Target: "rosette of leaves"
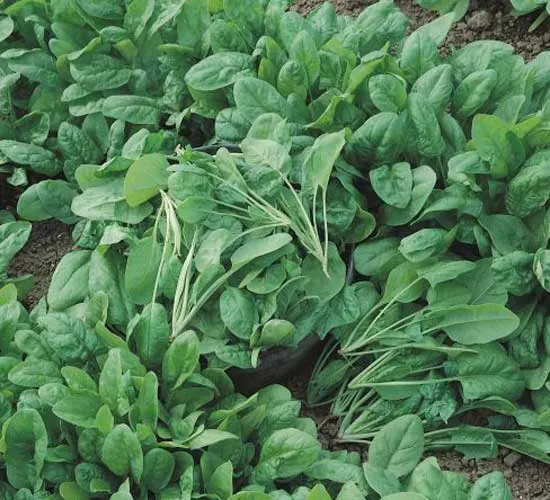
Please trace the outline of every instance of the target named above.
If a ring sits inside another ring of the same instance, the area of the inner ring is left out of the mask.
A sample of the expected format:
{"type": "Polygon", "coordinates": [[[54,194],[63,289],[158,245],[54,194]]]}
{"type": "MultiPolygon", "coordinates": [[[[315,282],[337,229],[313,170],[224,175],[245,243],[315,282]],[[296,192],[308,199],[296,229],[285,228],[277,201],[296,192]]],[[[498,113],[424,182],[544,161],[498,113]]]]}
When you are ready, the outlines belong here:
{"type": "Polygon", "coordinates": [[[23,177],[29,170],[42,176],[54,177],[63,172],[68,181],[74,182],[74,171],[80,164],[97,162],[119,153],[124,140],[145,125],[152,131],[157,130],[162,116],[185,100],[185,93],[177,91],[177,75],[185,66],[186,55],[159,48],[177,37],[176,17],[182,12],[184,2],[158,3],[152,1],[112,4],[106,1],[91,7],[85,2],[75,1],[48,4],[15,2],[3,9],[0,40],[0,70],[2,105],[6,123],[0,147],[3,159],[23,177]]]}
{"type": "MultiPolygon", "coordinates": [[[[147,154],[134,161],[119,157],[103,165],[84,165],[77,169],[76,176],[81,192],[72,199],[72,212],[87,222],[89,245],[77,251],[65,256],[55,272],[47,298],[49,305],[60,312],[79,306],[100,289],[106,291],[110,299],[109,322],[120,327],[138,327],[158,313],[167,318],[167,336],[172,339],[191,327],[201,336],[203,354],[214,364],[247,368],[257,365],[260,351],[275,347],[296,346],[307,336],[316,332],[323,337],[333,328],[359,318],[362,286],[346,284],[347,266],[344,261],[346,245],[361,241],[374,230],[375,219],[366,209],[366,201],[353,186],[354,171],[340,162],[339,154],[345,143],[344,131],[322,135],[301,150],[293,151],[286,121],[271,113],[258,118],[236,154],[220,148],[215,155],[193,150],[181,150],[175,158],[155,153],[147,154]]],[[[166,342],[166,337],[153,337],[145,330],[132,338],[137,342],[166,342]]]]}
{"type": "MultiPolygon", "coordinates": [[[[382,470],[392,489],[429,494],[421,479],[426,472],[450,481],[452,474],[422,470],[426,467],[418,463],[423,451],[423,432],[419,417],[404,417],[386,426],[373,442],[368,466],[362,466],[358,452],[325,452],[318,443],[314,421],[299,416],[300,405],[283,386],[269,386],[248,398],[235,392],[233,384],[222,369],[200,367],[200,341],[190,329],[165,346],[154,368],[148,368],[132,350],[132,345],[113,333],[108,321],[109,297],[100,290],[84,306],[65,313],[49,310],[43,301],[28,314],[12,293],[13,284],[0,289],[0,317],[3,327],[0,342],[0,375],[3,381],[0,400],[2,432],[0,451],[0,486],[6,498],[102,498],[121,499],[157,497],[168,498],[205,494],[218,499],[257,499],[289,497],[285,490],[309,491],[344,499],[349,491],[359,498],[373,498],[368,487],[370,470],[382,470]]],[[[473,486],[472,493],[488,482],[500,495],[508,491],[502,478],[494,474],[473,486]]],[[[385,495],[390,487],[378,482],[373,490],[385,495]]],[[[452,481],[452,487],[465,492],[471,487],[463,480],[459,487],[452,481]]],[[[127,337],[139,334],[128,330],[127,337]]]]}
{"type": "MultiPolygon", "coordinates": [[[[114,326],[108,325],[109,298],[105,292],[98,292],[82,307],[60,312],[50,309],[42,301],[29,315],[12,294],[13,284],[0,289],[0,318],[2,325],[0,344],[0,374],[2,381],[0,421],[2,425],[0,487],[7,498],[32,498],[33,494],[45,498],[147,498],[148,493],[169,499],[202,492],[224,500],[252,480],[260,491],[271,491],[280,480],[290,487],[322,480],[329,491],[337,491],[343,483],[349,482],[364,495],[367,491],[358,453],[321,451],[313,421],[299,416],[300,405],[283,386],[269,386],[248,398],[236,393],[230,379],[222,369],[199,367],[200,341],[193,331],[188,330],[156,352],[158,363],[144,364],[132,350],[132,343],[112,333],[114,326]],[[336,474],[334,470],[345,470],[345,474],[336,474]]],[[[138,324],[126,337],[139,336],[144,325],[138,324]]],[[[155,317],[154,329],[162,329],[161,317],[155,317]]]]}
{"type": "MultiPolygon", "coordinates": [[[[549,198],[547,175],[547,119],[543,103],[548,91],[543,54],[527,65],[506,43],[487,41],[470,44],[457,51],[443,64],[418,68],[418,79],[403,72],[403,90],[413,83],[400,116],[417,134],[408,145],[403,140],[395,151],[392,146],[399,143],[394,127],[397,114],[380,122],[376,115],[355,131],[346,149],[346,158],[357,168],[366,164],[370,183],[365,187],[378,198],[377,220],[381,226],[374,238],[356,248],[354,261],[358,273],[368,277],[373,289],[369,310],[355,326],[336,332],[336,343],[331,349],[345,353],[347,360],[333,359],[327,350],[310,385],[310,400],[316,404],[341,387],[333,410],[342,417],[342,433],[352,440],[366,439],[394,410],[391,401],[406,401],[407,411],[416,411],[436,428],[466,408],[485,407],[503,414],[503,427],[509,430],[518,425],[547,432],[544,383],[548,380],[544,317],[546,313],[549,198]],[[483,395],[475,381],[478,362],[485,388],[492,375],[485,370],[494,368],[495,384],[483,395]],[[517,67],[512,83],[493,79],[502,67],[517,67]],[[538,397],[536,407],[521,395],[538,397]],[[439,387],[440,396],[434,397],[428,386],[439,387]],[[479,320],[490,327],[466,326],[479,320]]],[[[405,70],[413,41],[437,32],[446,18],[441,18],[413,33],[404,45],[398,64],[405,70]]],[[[516,447],[523,452],[548,461],[548,446],[531,447],[531,434],[525,430],[516,447]]],[[[376,86],[377,74],[370,79],[369,88],[382,90],[382,95],[393,95],[390,85],[376,86]]],[[[434,58],[439,57],[434,43],[434,58]]]]}
{"type": "MultiPolygon", "coordinates": [[[[237,2],[227,2],[226,10],[202,0],[165,2],[157,0],[141,0],[114,3],[103,1],[92,6],[79,0],[65,2],[42,3],[14,2],[0,6],[0,160],[2,170],[11,174],[10,183],[19,186],[27,185],[27,172],[53,178],[63,173],[67,180],[74,183],[74,172],[79,165],[98,162],[120,154],[123,143],[138,132],[140,142],[148,132],[157,132],[161,125],[180,128],[198,142],[208,130],[199,120],[183,121],[192,102],[184,81],[185,71],[207,54],[210,47],[210,31],[214,20],[227,24],[241,12],[237,2]]],[[[157,136],[150,138],[148,150],[158,151],[163,139],[157,136]]],[[[175,133],[164,131],[162,136],[173,144],[166,149],[173,150],[175,133]]],[[[278,8],[283,9],[287,3],[281,2],[278,8]]]]}

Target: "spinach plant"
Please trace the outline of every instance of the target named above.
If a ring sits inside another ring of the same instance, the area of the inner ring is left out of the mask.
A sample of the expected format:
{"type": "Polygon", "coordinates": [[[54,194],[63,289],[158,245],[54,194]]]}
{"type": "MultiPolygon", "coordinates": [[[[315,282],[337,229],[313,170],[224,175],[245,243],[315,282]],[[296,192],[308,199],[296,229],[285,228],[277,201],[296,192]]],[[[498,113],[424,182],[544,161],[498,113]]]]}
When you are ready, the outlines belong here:
{"type": "MultiPolygon", "coordinates": [[[[135,350],[130,338],[143,338],[143,331],[169,333],[167,318],[157,309],[147,321],[127,326],[126,340],[113,333],[109,319],[110,297],[100,289],[84,305],[59,313],[42,302],[29,313],[17,301],[13,283],[0,288],[0,376],[3,382],[0,396],[2,433],[0,441],[0,487],[5,498],[43,498],[72,500],[76,498],[178,498],[204,495],[221,500],[234,499],[298,498],[285,492],[295,490],[308,498],[331,498],[332,494],[344,499],[352,491],[356,498],[373,498],[367,485],[371,468],[385,470],[385,478],[398,477],[391,484],[395,489],[419,492],[419,498],[430,498],[433,492],[418,483],[426,472],[417,463],[424,448],[421,422],[413,415],[389,424],[374,440],[369,464],[362,466],[359,453],[321,450],[313,420],[299,416],[300,405],[283,386],[270,386],[249,397],[236,393],[231,380],[221,368],[200,367],[200,339],[189,329],[161,348],[152,344],[147,350],[150,356],[144,361],[143,350],[135,350]],[[384,444],[387,439],[393,442],[391,450],[384,444]],[[408,486],[403,478],[412,472],[408,486]],[[395,440],[398,431],[404,439],[395,440]],[[406,452],[408,457],[398,460],[406,452]]],[[[472,486],[472,493],[490,483],[499,495],[508,491],[502,477],[493,473],[472,486]]],[[[463,479],[458,492],[466,492],[470,487],[463,479]]],[[[454,475],[444,473],[446,482],[454,475]]],[[[442,474],[437,468],[428,474],[442,474]]]]}

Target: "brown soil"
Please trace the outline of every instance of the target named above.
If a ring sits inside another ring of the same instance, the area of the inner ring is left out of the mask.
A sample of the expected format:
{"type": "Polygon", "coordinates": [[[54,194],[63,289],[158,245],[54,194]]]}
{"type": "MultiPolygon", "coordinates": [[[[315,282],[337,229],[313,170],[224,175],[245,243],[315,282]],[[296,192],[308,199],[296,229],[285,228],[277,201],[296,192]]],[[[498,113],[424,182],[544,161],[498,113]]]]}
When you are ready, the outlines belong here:
{"type": "Polygon", "coordinates": [[[28,243],[25,247],[14,259],[8,272],[15,276],[30,273],[35,276],[35,285],[24,301],[25,306],[32,308],[47,292],[51,276],[61,258],[71,249],[72,244],[70,227],[56,221],[46,221],[33,224],[31,235],[28,243]]]}

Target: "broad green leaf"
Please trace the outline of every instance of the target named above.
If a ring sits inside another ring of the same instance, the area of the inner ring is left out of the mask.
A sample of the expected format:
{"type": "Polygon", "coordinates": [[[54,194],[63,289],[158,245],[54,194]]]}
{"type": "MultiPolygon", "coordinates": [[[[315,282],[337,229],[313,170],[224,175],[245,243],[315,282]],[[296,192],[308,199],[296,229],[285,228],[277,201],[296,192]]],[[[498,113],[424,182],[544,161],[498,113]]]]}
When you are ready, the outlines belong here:
{"type": "Polygon", "coordinates": [[[520,320],[514,313],[502,305],[494,304],[480,304],[478,305],[459,305],[436,311],[428,316],[433,321],[455,342],[467,345],[478,344],[485,344],[508,336],[518,328],[520,320]]]}
{"type": "Polygon", "coordinates": [[[199,358],[199,340],[193,331],[186,331],[175,338],[166,352],[162,361],[162,382],[171,390],[176,389],[182,385],[195,371],[199,358]]]}
{"type": "Polygon", "coordinates": [[[307,185],[308,189],[314,191],[319,187],[326,192],[334,166],[345,144],[345,130],[339,132],[328,134],[324,134],[315,140],[315,142],[308,152],[305,158],[303,167],[305,172],[307,185]]]}
{"type": "Polygon", "coordinates": [[[484,476],[477,480],[469,494],[469,500],[512,500],[512,495],[504,477],[502,472],[495,471],[484,476]]]}
{"type": "Polygon", "coordinates": [[[101,450],[101,457],[104,464],[116,475],[125,478],[131,473],[134,479],[139,482],[143,472],[144,462],[142,449],[137,435],[125,424],[118,424],[106,437],[101,450]]]}
{"type": "Polygon", "coordinates": [[[128,256],[125,275],[125,286],[131,300],[137,304],[144,305],[149,303],[154,300],[153,291],[161,260],[161,246],[151,237],[147,237],[142,239],[133,246],[128,256]]]}
{"type": "Polygon", "coordinates": [[[240,75],[251,67],[252,60],[250,56],[246,54],[233,52],[221,52],[210,56],[204,59],[192,67],[187,73],[185,77],[185,81],[190,87],[199,91],[206,92],[217,90],[234,84],[240,75]]]}
{"type": "Polygon", "coordinates": [[[289,53],[291,58],[301,64],[301,65],[306,71],[308,82],[308,87],[313,87],[315,81],[319,78],[320,72],[320,56],[313,37],[308,31],[304,30],[298,33],[290,47],[289,53]]]}
{"type": "Polygon", "coordinates": [[[406,224],[412,220],[415,216],[419,214],[432,192],[436,182],[437,177],[434,171],[428,166],[421,166],[413,170],[413,186],[411,194],[411,199],[407,206],[402,209],[389,206],[384,206],[384,216],[387,224],[391,226],[398,226],[406,224]]]}
{"type": "Polygon", "coordinates": [[[498,343],[494,343],[472,346],[478,353],[463,353],[445,364],[445,369],[447,376],[460,382],[465,403],[488,397],[498,396],[513,401],[518,399],[524,391],[525,384],[517,364],[498,343]]]}
{"type": "Polygon", "coordinates": [[[264,238],[256,239],[246,243],[237,249],[231,256],[231,261],[233,268],[238,269],[248,264],[261,257],[277,252],[287,245],[292,241],[292,237],[287,233],[279,233],[264,238]]]}
{"type": "Polygon", "coordinates": [[[533,270],[539,282],[544,289],[548,292],[550,292],[550,250],[540,249],[536,252],[533,264],[533,270]]]}
{"type": "Polygon", "coordinates": [[[245,77],[238,80],[235,84],[233,92],[234,97],[237,108],[243,115],[247,119],[252,122],[261,115],[265,113],[275,113],[284,117],[286,114],[286,101],[282,95],[270,84],[257,78],[249,77],[245,77]]]}
{"type": "Polygon", "coordinates": [[[106,98],[103,103],[102,110],[106,117],[125,121],[134,124],[157,126],[160,119],[161,111],[158,102],[152,98],[134,95],[114,95],[106,98]]]}
{"type": "Polygon", "coordinates": [[[368,81],[370,97],[375,106],[382,112],[392,112],[397,113],[405,108],[407,101],[407,86],[405,81],[399,76],[392,74],[382,74],[371,77],[368,81]]]}
{"type": "Polygon", "coordinates": [[[137,347],[137,353],[145,366],[151,368],[160,366],[169,343],[169,335],[170,335],[167,311],[164,306],[158,303],[152,303],[145,306],[134,328],[132,335],[137,347]]]}
{"type": "Polygon", "coordinates": [[[373,188],[377,195],[388,205],[403,209],[408,205],[411,200],[413,184],[413,175],[409,164],[405,162],[395,164],[391,167],[387,166],[380,167],[369,172],[369,177],[373,188]]]}
{"type": "Polygon", "coordinates": [[[37,145],[24,143],[13,140],[4,139],[0,141],[0,152],[13,162],[20,165],[28,166],[37,173],[50,177],[57,175],[60,171],[62,166],[57,160],[55,154],[51,151],[37,145]]]}
{"type": "Polygon", "coordinates": [[[44,465],[48,444],[48,436],[43,420],[37,410],[29,408],[21,408],[9,420],[3,431],[3,452],[7,470],[7,478],[12,487],[19,489],[26,488],[34,490],[40,487],[42,469],[44,465]]]}
{"type": "Polygon", "coordinates": [[[416,416],[408,415],[399,417],[382,428],[372,441],[369,451],[369,462],[372,466],[379,467],[398,478],[402,477],[408,474],[415,468],[423,453],[424,449],[424,435],[421,420],[416,416]]]}
{"type": "Polygon", "coordinates": [[[135,207],[147,201],[157,195],[160,190],[167,187],[169,174],[168,169],[169,163],[163,155],[157,153],[153,153],[143,156],[135,161],[127,171],[124,182],[124,192],[126,200],[131,207],[135,207]]]}
{"type": "Polygon", "coordinates": [[[124,416],[129,411],[129,402],[123,380],[122,365],[120,350],[116,349],[111,349],[104,364],[99,377],[99,393],[103,402],[107,404],[114,415],[118,417],[124,416]]]}
{"type": "Polygon", "coordinates": [[[121,60],[104,54],[94,53],[89,53],[82,56],[71,63],[70,67],[71,75],[78,84],[87,90],[91,92],[113,89],[120,87],[128,82],[131,76],[131,70],[124,65],[121,60]]]}
{"type": "Polygon", "coordinates": [[[278,430],[272,433],[262,445],[259,461],[254,471],[254,476],[257,481],[262,482],[292,477],[304,472],[318,457],[320,450],[320,445],[315,438],[304,432],[293,428],[289,428],[282,430],[278,430]]]}
{"type": "Polygon", "coordinates": [[[255,326],[259,320],[259,315],[255,304],[251,295],[237,288],[232,287],[228,287],[221,295],[219,304],[221,317],[225,325],[233,334],[242,339],[247,340],[251,337],[255,326]]]}
{"type": "Polygon", "coordinates": [[[158,493],[166,487],[170,483],[175,467],[176,462],[173,455],[169,452],[160,448],[154,448],[145,454],[143,464],[143,477],[142,479],[145,486],[151,491],[158,493]]]}
{"type": "Polygon", "coordinates": [[[70,394],[66,396],[53,406],[52,411],[56,416],[65,421],[77,426],[87,428],[95,428],[96,424],[96,415],[102,405],[101,397],[98,394],[86,391],[81,393],[70,394]]]}

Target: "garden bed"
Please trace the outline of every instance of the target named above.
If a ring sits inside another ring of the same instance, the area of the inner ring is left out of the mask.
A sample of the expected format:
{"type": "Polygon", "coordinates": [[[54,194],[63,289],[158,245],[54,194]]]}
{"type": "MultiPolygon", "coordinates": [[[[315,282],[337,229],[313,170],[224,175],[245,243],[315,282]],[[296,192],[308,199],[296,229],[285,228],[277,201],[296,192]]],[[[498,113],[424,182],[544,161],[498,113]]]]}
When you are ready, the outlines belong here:
{"type": "MultiPolygon", "coordinates": [[[[532,15],[517,20],[509,13],[507,2],[484,0],[473,0],[471,10],[463,20],[453,27],[445,45],[445,51],[475,40],[492,39],[505,41],[514,45],[518,53],[528,59],[550,48],[550,33],[545,25],[533,34],[526,31],[533,19],[532,15]]],[[[455,453],[436,453],[443,468],[466,473],[472,480],[485,473],[496,470],[503,471],[511,486],[514,499],[550,500],[550,466],[513,453],[502,451],[498,458],[491,460],[465,460],[455,453]]],[[[14,275],[31,273],[37,278],[33,291],[27,296],[25,305],[32,306],[46,293],[51,276],[58,261],[74,246],[67,226],[58,222],[47,221],[34,223],[30,242],[14,260],[10,269],[14,275]]],[[[306,410],[305,414],[315,419],[320,428],[321,443],[334,450],[342,447],[336,440],[337,427],[333,421],[327,419],[326,410],[306,410]]],[[[411,31],[436,17],[414,4],[412,0],[396,0],[396,4],[411,18],[411,31]]],[[[304,367],[299,374],[291,378],[287,384],[296,398],[304,400],[306,387],[312,368],[312,362],[304,367]]],[[[364,8],[365,2],[361,0],[334,0],[339,12],[356,13],[364,8]]],[[[305,13],[322,2],[309,0],[297,0],[296,8],[305,13]]],[[[346,449],[359,450],[353,444],[346,449]]]]}

